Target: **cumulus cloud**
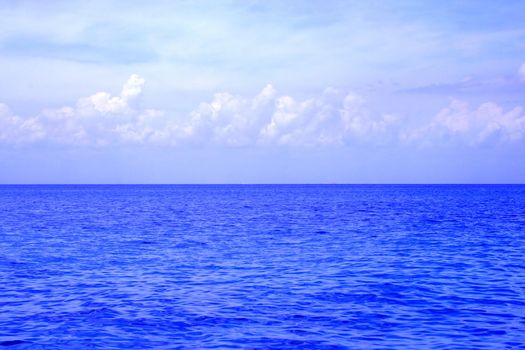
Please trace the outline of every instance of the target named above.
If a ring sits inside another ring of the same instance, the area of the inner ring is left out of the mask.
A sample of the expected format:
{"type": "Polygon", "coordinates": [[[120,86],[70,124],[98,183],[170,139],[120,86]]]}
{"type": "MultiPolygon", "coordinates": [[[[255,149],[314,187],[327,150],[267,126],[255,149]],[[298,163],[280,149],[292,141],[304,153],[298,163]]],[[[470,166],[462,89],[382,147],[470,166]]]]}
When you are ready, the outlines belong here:
{"type": "Polygon", "coordinates": [[[66,106],[56,109],[45,109],[35,117],[23,118],[10,112],[7,106],[0,104],[0,141],[11,143],[27,143],[41,141],[45,141],[57,143],[85,145],[94,144],[102,145],[117,141],[119,137],[118,126],[123,123],[133,120],[140,121],[143,116],[155,113],[149,110],[135,110],[132,106],[133,100],[140,95],[145,80],[134,74],[125,83],[120,94],[115,97],[106,92],[98,92],[88,97],[80,98],[74,106],[66,106]]]}
{"type": "Polygon", "coordinates": [[[135,100],[142,94],[145,80],[137,75],[131,75],[118,95],[101,92],[79,99],[75,105],[45,110],[33,117],[23,118],[11,112],[6,105],[0,103],[0,142],[14,144],[41,142],[78,145],[139,144],[169,146],[188,144],[236,146],[273,145],[340,145],[358,143],[385,143],[393,140],[422,143],[441,142],[448,140],[457,140],[471,144],[478,144],[489,140],[514,141],[525,137],[525,116],[519,107],[507,111],[496,103],[488,102],[473,109],[464,101],[454,100],[425,125],[414,129],[403,126],[395,115],[373,113],[362,96],[330,88],[311,98],[301,99],[281,94],[271,85],[267,85],[258,93],[250,97],[236,95],[225,92],[215,93],[210,101],[200,103],[195,109],[186,115],[172,116],[160,110],[137,108],[135,100]]]}
{"type": "Polygon", "coordinates": [[[525,116],[521,108],[519,107],[506,111],[500,106],[492,102],[483,103],[479,107],[472,109],[466,102],[459,100],[453,100],[448,107],[441,110],[433,119],[429,124],[423,127],[407,131],[402,134],[402,138],[409,141],[429,141],[446,138],[460,140],[472,144],[477,144],[482,143],[490,139],[494,139],[500,141],[515,141],[522,138],[525,133],[525,116]]]}
{"type": "Polygon", "coordinates": [[[12,115],[4,105],[1,113],[3,132],[0,140],[25,142],[44,141],[72,144],[93,144],[130,143],[167,145],[190,144],[219,144],[229,146],[240,146],[262,144],[314,145],[323,144],[342,144],[352,140],[368,140],[384,133],[389,126],[396,124],[397,119],[390,115],[372,115],[363,98],[351,93],[346,94],[335,89],[326,89],[321,95],[308,99],[299,100],[287,95],[281,95],[269,84],[253,97],[244,97],[224,92],[216,93],[210,101],[202,103],[185,117],[177,118],[166,115],[163,111],[151,109],[142,110],[133,108],[133,101],[142,91],[145,80],[133,74],[124,85],[120,94],[115,97],[106,92],[99,92],[87,97],[79,99],[75,106],[67,106],[57,109],[44,110],[37,117],[25,119],[12,115]]]}
{"type": "Polygon", "coordinates": [[[106,92],[99,92],[89,97],[80,99],[77,104],[77,110],[84,116],[97,114],[98,113],[105,115],[106,114],[126,114],[133,112],[128,103],[141,94],[145,80],[134,73],[129,78],[124,85],[119,96],[112,96],[106,92]]]}
{"type": "Polygon", "coordinates": [[[388,115],[373,116],[369,111],[364,100],[360,97],[352,94],[346,94],[334,89],[327,89],[319,96],[310,99],[298,100],[288,95],[279,95],[271,85],[267,85],[260,93],[250,99],[225,93],[216,94],[211,102],[203,103],[191,113],[191,119],[184,129],[191,135],[201,135],[196,138],[205,136],[214,142],[232,145],[261,144],[313,145],[324,144],[342,144],[352,139],[371,138],[385,131],[386,127],[396,122],[396,118],[388,115]]]}
{"type": "Polygon", "coordinates": [[[7,105],[0,103],[0,141],[5,142],[18,144],[40,140],[45,136],[45,132],[37,118],[29,118],[25,119],[13,114],[9,109],[7,105]]]}

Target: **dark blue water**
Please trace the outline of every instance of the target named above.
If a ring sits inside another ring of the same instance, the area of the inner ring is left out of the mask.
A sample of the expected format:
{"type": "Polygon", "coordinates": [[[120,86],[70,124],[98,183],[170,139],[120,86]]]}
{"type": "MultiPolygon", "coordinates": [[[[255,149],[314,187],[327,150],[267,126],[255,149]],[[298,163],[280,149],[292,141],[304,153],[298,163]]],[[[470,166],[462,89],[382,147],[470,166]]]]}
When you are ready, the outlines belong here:
{"type": "Polygon", "coordinates": [[[244,348],[253,349],[525,349],[525,186],[0,186],[0,348],[12,349],[167,349],[244,348]]]}

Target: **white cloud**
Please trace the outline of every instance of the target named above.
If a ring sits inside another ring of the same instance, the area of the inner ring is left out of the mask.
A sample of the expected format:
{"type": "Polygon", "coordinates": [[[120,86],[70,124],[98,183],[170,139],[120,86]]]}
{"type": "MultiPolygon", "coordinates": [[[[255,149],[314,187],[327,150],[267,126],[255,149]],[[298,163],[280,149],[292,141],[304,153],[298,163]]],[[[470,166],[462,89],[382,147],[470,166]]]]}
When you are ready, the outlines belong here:
{"type": "Polygon", "coordinates": [[[525,133],[525,116],[521,108],[517,107],[509,111],[505,111],[502,107],[492,102],[487,102],[482,104],[477,108],[471,109],[466,102],[458,100],[453,100],[450,105],[439,112],[428,125],[420,128],[406,131],[402,134],[402,138],[409,141],[420,141],[427,142],[438,139],[454,139],[463,141],[473,145],[485,142],[490,139],[494,139],[500,141],[515,141],[522,138],[525,133]]]}
{"type": "Polygon", "coordinates": [[[74,106],[66,106],[56,109],[46,109],[34,117],[23,118],[12,113],[5,104],[0,104],[0,142],[14,144],[41,142],[78,145],[135,144],[151,144],[165,146],[188,144],[236,146],[275,145],[339,145],[355,143],[383,143],[392,139],[397,140],[422,143],[442,142],[448,139],[477,145],[488,140],[513,141],[523,138],[525,134],[525,117],[520,107],[507,111],[493,102],[484,103],[472,110],[465,101],[454,100],[427,124],[418,128],[402,128],[397,117],[387,114],[373,113],[362,96],[330,88],[311,98],[301,99],[279,94],[273,86],[268,85],[253,97],[246,97],[224,92],[216,93],[210,101],[201,103],[191,113],[181,116],[171,116],[160,110],[136,108],[135,99],[141,95],[145,80],[133,74],[124,85],[119,95],[114,96],[107,92],[98,92],[88,97],[80,98],[74,106]]]}
{"type": "Polygon", "coordinates": [[[214,142],[232,145],[261,144],[290,144],[294,145],[323,144],[344,144],[348,139],[365,137],[369,138],[384,131],[386,126],[395,123],[395,118],[388,116],[372,116],[366,107],[365,101],[360,97],[349,94],[345,95],[334,89],[326,89],[320,96],[303,100],[298,100],[288,95],[279,95],[272,86],[268,85],[259,94],[252,98],[246,98],[225,93],[216,94],[211,102],[202,104],[194,111],[190,123],[185,127],[191,135],[205,135],[214,142]]]}
{"type": "Polygon", "coordinates": [[[0,141],[11,143],[27,143],[41,141],[70,144],[95,144],[102,145],[117,141],[120,136],[119,125],[126,122],[133,121],[139,122],[147,115],[154,112],[146,110],[142,111],[132,108],[132,102],[141,92],[145,80],[136,75],[132,75],[124,85],[120,95],[114,96],[106,92],[99,92],[87,97],[79,99],[74,107],[66,106],[56,109],[45,109],[35,117],[23,118],[12,114],[6,105],[0,104],[0,141]]]}
{"type": "Polygon", "coordinates": [[[112,96],[106,92],[99,92],[89,97],[80,99],[77,104],[77,110],[84,115],[90,115],[98,113],[105,114],[111,113],[114,114],[124,114],[132,112],[132,111],[128,103],[141,94],[145,80],[137,75],[133,73],[124,85],[122,90],[119,96],[112,96]]]}
{"type": "Polygon", "coordinates": [[[0,142],[14,143],[16,144],[36,141],[42,139],[45,135],[42,125],[39,122],[37,118],[29,118],[25,119],[11,113],[7,105],[0,103],[0,142]]]}
{"type": "Polygon", "coordinates": [[[368,140],[385,132],[388,126],[396,123],[396,119],[391,116],[373,116],[369,111],[363,98],[353,94],[346,94],[334,89],[327,89],[319,96],[308,99],[298,100],[288,95],[281,95],[269,84],[253,97],[238,96],[226,92],[216,93],[211,101],[202,103],[185,118],[168,117],[163,111],[151,109],[140,110],[133,108],[133,100],[141,94],[145,80],[133,74],[125,84],[120,94],[115,97],[106,92],[99,92],[79,100],[74,107],[69,106],[45,110],[35,117],[26,119],[10,115],[6,106],[2,107],[2,129],[1,140],[5,142],[21,142],[44,141],[71,144],[103,145],[114,143],[130,143],[167,145],[188,144],[217,144],[229,146],[240,146],[262,144],[314,145],[319,144],[342,144],[350,140],[368,140]]]}

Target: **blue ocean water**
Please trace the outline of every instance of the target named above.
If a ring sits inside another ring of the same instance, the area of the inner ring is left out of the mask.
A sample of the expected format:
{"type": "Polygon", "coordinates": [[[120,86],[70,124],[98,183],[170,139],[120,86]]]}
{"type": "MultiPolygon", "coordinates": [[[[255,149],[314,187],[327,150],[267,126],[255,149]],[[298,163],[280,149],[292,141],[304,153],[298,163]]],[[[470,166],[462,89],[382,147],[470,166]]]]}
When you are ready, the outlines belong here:
{"type": "Polygon", "coordinates": [[[0,186],[0,348],[17,349],[209,349],[525,349],[525,186],[320,186],[224,185],[220,186],[0,186]]]}

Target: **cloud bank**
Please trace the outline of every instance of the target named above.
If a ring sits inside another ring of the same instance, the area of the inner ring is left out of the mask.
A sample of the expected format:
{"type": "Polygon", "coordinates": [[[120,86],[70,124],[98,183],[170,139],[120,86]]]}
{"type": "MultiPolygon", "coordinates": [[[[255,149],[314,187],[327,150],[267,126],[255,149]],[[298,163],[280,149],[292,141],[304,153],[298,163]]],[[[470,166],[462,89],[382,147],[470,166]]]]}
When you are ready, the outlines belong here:
{"type": "Polygon", "coordinates": [[[1,141],[9,143],[24,143],[42,141],[82,145],[102,145],[116,143],[152,144],[159,145],[200,144],[214,144],[230,146],[243,146],[260,144],[299,145],[343,144],[351,140],[368,139],[379,136],[398,121],[391,115],[374,116],[370,113],[363,98],[353,94],[345,94],[335,89],[326,89],[320,96],[298,101],[291,96],[281,95],[269,84],[254,97],[243,97],[224,92],[215,94],[211,101],[202,103],[186,117],[182,118],[167,115],[164,111],[153,109],[137,109],[134,102],[143,90],[144,79],[133,74],[124,85],[120,94],[115,97],[104,91],[78,100],[75,106],[67,106],[57,109],[46,109],[35,117],[25,119],[15,115],[4,105],[0,105],[1,141]]]}
{"type": "Polygon", "coordinates": [[[135,74],[129,77],[119,94],[114,96],[107,92],[98,92],[88,97],[80,98],[74,106],[66,106],[56,109],[46,109],[34,117],[23,118],[15,114],[4,104],[0,104],[0,142],[8,144],[24,144],[42,142],[75,145],[90,145],[133,144],[166,146],[189,145],[221,145],[225,146],[286,145],[298,146],[337,145],[360,143],[383,144],[387,142],[424,143],[438,143],[453,139],[473,145],[490,140],[509,142],[521,139],[525,134],[525,117],[521,108],[517,107],[507,112],[496,103],[488,102],[472,109],[465,101],[454,100],[425,124],[415,127],[402,126],[402,120],[393,114],[378,114],[371,111],[363,97],[328,87],[320,95],[307,99],[297,99],[291,96],[280,94],[269,84],[253,97],[245,97],[224,92],[216,93],[210,101],[201,103],[190,113],[184,116],[172,116],[161,110],[137,108],[137,100],[143,91],[145,80],[135,74]]]}

